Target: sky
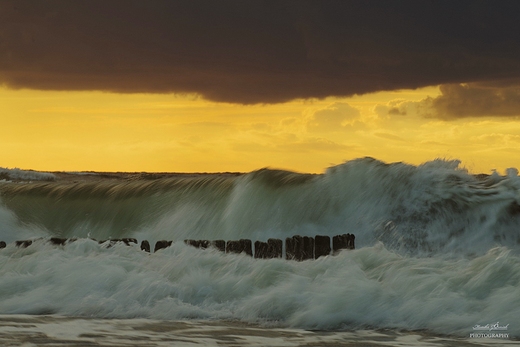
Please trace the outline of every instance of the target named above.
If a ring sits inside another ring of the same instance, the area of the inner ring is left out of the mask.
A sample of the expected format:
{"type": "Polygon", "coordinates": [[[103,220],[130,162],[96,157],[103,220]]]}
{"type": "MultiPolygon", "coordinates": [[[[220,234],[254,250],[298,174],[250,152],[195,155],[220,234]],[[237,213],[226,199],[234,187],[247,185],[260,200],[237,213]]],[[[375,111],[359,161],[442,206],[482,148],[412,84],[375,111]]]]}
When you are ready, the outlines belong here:
{"type": "Polygon", "coordinates": [[[460,161],[472,173],[504,172],[508,167],[520,167],[520,2],[516,1],[223,1],[122,1],[0,0],[0,167],[56,171],[246,172],[266,167],[316,173],[352,159],[368,156],[387,162],[407,162],[415,165],[438,158],[460,161]]]}

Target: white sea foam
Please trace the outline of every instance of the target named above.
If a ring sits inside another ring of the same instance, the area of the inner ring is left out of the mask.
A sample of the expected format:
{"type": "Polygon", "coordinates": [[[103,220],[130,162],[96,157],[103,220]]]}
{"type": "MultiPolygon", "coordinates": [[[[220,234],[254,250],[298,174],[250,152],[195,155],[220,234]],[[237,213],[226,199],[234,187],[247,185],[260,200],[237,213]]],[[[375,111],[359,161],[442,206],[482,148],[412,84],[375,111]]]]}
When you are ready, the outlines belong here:
{"type": "Polygon", "coordinates": [[[227,319],[289,327],[330,330],[371,328],[426,329],[441,334],[468,335],[476,324],[501,323],[508,326],[508,334],[519,336],[520,298],[520,180],[515,170],[478,178],[461,169],[457,161],[433,161],[417,167],[403,164],[386,164],[370,159],[361,159],[331,168],[323,175],[302,175],[283,171],[263,170],[236,177],[206,177],[79,183],[0,184],[0,240],[11,242],[18,239],[57,236],[107,238],[132,237],[154,241],[164,239],[177,241],[169,248],[152,255],[124,245],[106,248],[89,239],[81,239],[64,247],[56,247],[39,240],[25,250],[10,244],[0,252],[0,314],[54,314],[103,318],[204,319],[227,319]],[[213,250],[199,250],[182,244],[184,239],[239,239],[266,240],[271,237],[284,238],[296,234],[312,236],[319,234],[331,236],[348,232],[356,235],[356,250],[312,261],[296,262],[280,259],[256,260],[244,255],[223,254],[213,250]]]}
{"type": "Polygon", "coordinates": [[[85,237],[89,234],[99,239],[134,236],[140,239],[229,239],[249,238],[264,241],[271,237],[283,238],[297,234],[311,236],[318,234],[333,236],[347,232],[355,233],[358,246],[372,245],[381,240],[388,249],[414,253],[447,253],[482,254],[494,246],[518,247],[520,223],[520,179],[513,168],[504,176],[494,174],[484,179],[478,179],[460,168],[457,161],[434,161],[416,167],[399,163],[389,165],[370,159],[354,160],[332,168],[322,175],[304,175],[281,171],[263,170],[236,177],[207,177],[163,179],[136,181],[99,181],[87,183],[23,184],[0,186],[3,204],[16,215],[21,226],[35,226],[53,235],[69,237],[85,237]]]}
{"type": "Polygon", "coordinates": [[[45,172],[41,172],[30,170],[22,170],[18,168],[12,168],[12,169],[0,167],[0,180],[2,179],[8,181],[12,180],[27,181],[52,181],[56,180],[56,176],[54,174],[45,172]]]}
{"type": "Polygon", "coordinates": [[[237,319],[242,321],[312,329],[359,329],[369,327],[403,329],[407,330],[426,329],[442,334],[467,335],[475,324],[499,321],[509,325],[509,334],[519,336],[520,328],[516,323],[520,313],[520,259],[507,249],[497,248],[482,256],[471,259],[457,259],[404,257],[389,251],[381,244],[310,261],[296,262],[279,259],[256,260],[244,255],[223,254],[215,250],[199,250],[180,243],[151,255],[136,248],[120,245],[107,249],[93,241],[84,239],[59,248],[39,242],[23,250],[10,245],[0,253],[0,312],[12,314],[53,314],[104,318],[203,319],[237,319]]]}

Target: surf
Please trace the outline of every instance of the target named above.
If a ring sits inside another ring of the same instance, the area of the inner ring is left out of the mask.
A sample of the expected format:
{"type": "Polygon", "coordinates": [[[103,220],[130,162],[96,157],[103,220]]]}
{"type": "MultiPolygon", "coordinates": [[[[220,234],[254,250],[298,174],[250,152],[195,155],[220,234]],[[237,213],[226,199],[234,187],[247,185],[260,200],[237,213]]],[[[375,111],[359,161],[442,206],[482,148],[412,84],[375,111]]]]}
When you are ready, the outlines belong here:
{"type": "Polygon", "coordinates": [[[373,329],[424,330],[446,335],[469,336],[474,326],[500,322],[512,336],[520,332],[514,324],[520,314],[520,208],[520,180],[516,169],[509,169],[505,174],[477,175],[469,173],[455,160],[435,160],[416,166],[403,163],[386,163],[370,158],[362,158],[331,167],[321,174],[303,174],[281,170],[263,169],[241,174],[30,173],[6,170],[0,185],[0,239],[9,243],[0,253],[0,313],[102,318],[140,318],[166,320],[235,320],[270,326],[320,330],[373,329]],[[185,244],[183,240],[284,240],[290,236],[342,235],[347,233],[356,235],[356,248],[306,261],[291,261],[284,258],[257,259],[245,254],[224,253],[213,248],[201,249],[185,244]],[[173,240],[171,246],[153,253],[142,251],[137,244],[109,243],[100,244],[92,239],[107,240],[133,237],[138,241],[173,240]],[[59,246],[45,241],[53,237],[78,239],[59,246]],[[33,239],[29,248],[17,247],[14,240],[33,239]]]}
{"type": "Polygon", "coordinates": [[[112,179],[99,178],[93,181],[66,180],[0,183],[0,217],[4,239],[8,242],[29,237],[89,237],[100,239],[132,237],[142,240],[224,239],[228,240],[245,238],[264,241],[270,238],[284,239],[293,235],[311,236],[355,233],[359,247],[383,242],[387,248],[403,253],[421,254],[444,253],[482,254],[495,246],[506,246],[516,250],[520,244],[520,180],[515,169],[510,169],[506,175],[471,175],[456,161],[436,160],[417,166],[400,163],[387,164],[371,158],[362,158],[329,168],[322,174],[303,174],[281,170],[263,169],[240,175],[159,176],[153,179],[143,179],[130,175],[112,179]]]}

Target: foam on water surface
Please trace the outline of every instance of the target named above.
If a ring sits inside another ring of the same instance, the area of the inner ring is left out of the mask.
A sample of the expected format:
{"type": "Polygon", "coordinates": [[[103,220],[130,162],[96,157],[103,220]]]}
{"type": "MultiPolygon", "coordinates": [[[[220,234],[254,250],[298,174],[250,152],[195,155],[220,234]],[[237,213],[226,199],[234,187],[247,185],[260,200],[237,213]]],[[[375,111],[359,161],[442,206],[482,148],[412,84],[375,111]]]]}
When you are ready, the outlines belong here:
{"type": "Polygon", "coordinates": [[[45,172],[41,172],[30,170],[23,170],[16,168],[8,169],[10,168],[4,168],[0,167],[0,180],[9,181],[53,181],[57,178],[54,174],[45,172]]]}
{"type": "Polygon", "coordinates": [[[140,251],[137,246],[118,245],[108,248],[86,239],[58,248],[41,242],[24,249],[10,245],[0,253],[0,312],[15,314],[52,314],[106,318],[197,319],[230,319],[253,323],[272,324],[276,326],[326,330],[357,329],[372,327],[412,330],[425,329],[444,334],[466,335],[475,324],[494,321],[510,322],[509,333],[520,334],[519,326],[514,323],[520,315],[520,260],[508,250],[497,248],[480,257],[467,259],[405,257],[386,250],[382,244],[351,251],[346,250],[337,255],[304,262],[287,261],[282,259],[257,260],[245,255],[225,254],[213,249],[201,250],[179,243],[153,254],[140,251]]]}
{"type": "Polygon", "coordinates": [[[271,328],[232,321],[170,321],[142,319],[88,319],[53,316],[0,315],[0,343],[5,346],[38,346],[42,345],[93,346],[119,347],[126,346],[155,347],[184,346],[246,346],[250,347],[259,346],[283,347],[290,346],[320,346],[324,347],[343,346],[391,346],[414,347],[456,346],[517,346],[518,341],[487,339],[469,339],[444,336],[438,336],[421,333],[380,330],[339,331],[335,332],[313,331],[294,329],[271,328]]]}
{"type": "Polygon", "coordinates": [[[371,159],[360,159],[331,168],[323,175],[308,175],[265,169],[242,175],[200,175],[190,176],[80,175],[53,182],[0,182],[0,239],[11,243],[0,251],[0,314],[21,314],[120,319],[142,318],[160,320],[194,319],[232,320],[281,328],[315,329],[332,331],[370,329],[424,330],[437,334],[467,336],[475,325],[501,322],[512,336],[520,336],[520,180],[513,168],[504,175],[474,176],[469,174],[455,161],[435,161],[416,166],[399,163],[387,164],[371,159]],[[184,245],[183,239],[230,240],[244,238],[263,241],[295,235],[336,235],[349,232],[356,235],[356,249],[311,261],[298,262],[281,259],[258,260],[244,255],[224,254],[212,249],[202,250],[184,245]],[[88,236],[99,239],[134,237],[139,241],[174,240],[173,246],[150,255],[138,247],[119,244],[109,248],[89,240],[88,236]],[[12,242],[21,238],[80,237],[66,246],[55,246],[36,240],[29,248],[16,248],[12,242]]]}

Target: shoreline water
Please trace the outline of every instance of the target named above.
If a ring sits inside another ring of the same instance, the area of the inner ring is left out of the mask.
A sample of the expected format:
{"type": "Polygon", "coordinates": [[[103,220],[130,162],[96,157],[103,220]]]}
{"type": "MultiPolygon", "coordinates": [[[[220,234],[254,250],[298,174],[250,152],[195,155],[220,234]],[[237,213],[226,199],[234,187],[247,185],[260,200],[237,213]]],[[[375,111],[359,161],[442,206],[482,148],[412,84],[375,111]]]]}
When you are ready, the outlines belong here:
{"type": "Polygon", "coordinates": [[[70,347],[101,346],[121,347],[126,346],[156,347],[177,346],[295,346],[311,346],[332,347],[347,346],[351,347],[378,346],[426,347],[441,346],[494,346],[499,347],[517,345],[520,340],[511,338],[506,339],[475,338],[437,335],[426,331],[406,331],[389,329],[344,331],[316,331],[292,328],[271,327],[267,325],[246,323],[238,321],[214,320],[177,320],[173,321],[136,318],[132,319],[105,319],[81,317],[18,315],[0,315],[0,343],[4,346],[59,346],[66,345],[70,347]]]}

